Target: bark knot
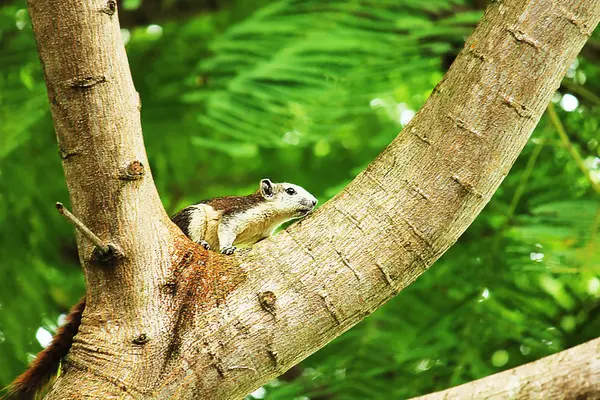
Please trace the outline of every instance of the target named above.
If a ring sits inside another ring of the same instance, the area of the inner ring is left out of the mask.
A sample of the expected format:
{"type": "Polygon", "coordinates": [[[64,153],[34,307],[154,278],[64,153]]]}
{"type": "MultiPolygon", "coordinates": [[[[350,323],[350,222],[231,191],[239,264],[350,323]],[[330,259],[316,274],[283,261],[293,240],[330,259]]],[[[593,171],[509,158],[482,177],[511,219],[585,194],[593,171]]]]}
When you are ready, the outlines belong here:
{"type": "Polygon", "coordinates": [[[167,281],[163,286],[163,292],[169,295],[175,295],[177,292],[177,282],[173,281],[167,281]]]}
{"type": "Polygon", "coordinates": [[[521,29],[514,27],[510,27],[512,28],[508,28],[508,30],[512,35],[518,43],[519,42],[524,43],[533,47],[536,49],[540,49],[541,45],[539,41],[529,36],[523,31],[521,29]]]}
{"type": "Polygon", "coordinates": [[[413,127],[410,131],[411,135],[412,134],[422,141],[428,145],[432,145],[433,144],[432,140],[428,138],[425,134],[421,134],[414,128],[413,127]]]}
{"type": "Polygon", "coordinates": [[[144,333],[142,333],[133,338],[132,343],[138,345],[142,345],[146,344],[150,340],[146,334],[144,333]]]}
{"type": "Polygon", "coordinates": [[[474,135],[479,138],[483,136],[480,132],[463,119],[457,116],[451,115],[453,114],[448,114],[448,117],[453,120],[457,127],[466,131],[474,135]]]}
{"type": "Polygon", "coordinates": [[[482,193],[478,190],[476,188],[472,183],[463,179],[456,175],[452,175],[451,178],[457,183],[465,190],[470,193],[477,196],[477,197],[482,198],[484,197],[482,193]]]}
{"type": "Polygon", "coordinates": [[[122,180],[133,181],[142,179],[145,173],[145,168],[142,162],[138,160],[133,160],[135,161],[128,162],[122,169],[121,173],[119,177],[122,180]]]}
{"type": "Polygon", "coordinates": [[[258,295],[259,302],[262,308],[266,311],[272,314],[275,314],[276,302],[277,298],[275,294],[271,291],[263,291],[265,292],[260,292],[258,295]]]}
{"type": "Polygon", "coordinates": [[[107,82],[106,76],[102,75],[98,75],[94,76],[89,76],[81,78],[77,78],[73,79],[69,82],[70,87],[77,90],[83,90],[88,89],[98,84],[107,82]]]}
{"type": "Polygon", "coordinates": [[[592,35],[593,31],[587,23],[583,21],[577,16],[573,12],[562,6],[557,7],[561,13],[558,14],[559,17],[563,17],[570,23],[579,29],[579,32],[583,35],[588,36],[588,37],[592,35]]]}
{"type": "Polygon", "coordinates": [[[97,264],[102,264],[110,267],[114,267],[118,261],[124,257],[122,250],[116,245],[112,244],[107,244],[108,251],[104,251],[100,248],[96,246],[92,252],[91,261],[97,264]]]}
{"type": "Polygon", "coordinates": [[[325,292],[318,293],[319,296],[323,302],[324,305],[327,310],[333,318],[337,325],[341,325],[341,319],[333,304],[329,298],[327,293],[326,292],[325,292]]]}
{"type": "Polygon", "coordinates": [[[503,95],[502,98],[503,103],[509,107],[513,108],[518,115],[525,118],[533,118],[533,111],[526,106],[526,105],[521,102],[517,101],[513,96],[507,95],[503,95]]]}
{"type": "Polygon", "coordinates": [[[472,45],[468,47],[467,52],[475,58],[478,59],[483,62],[488,62],[488,56],[482,53],[476,48],[476,44],[472,44],[472,45]]]}
{"type": "Polygon", "coordinates": [[[80,154],[80,151],[76,149],[68,149],[60,148],[59,151],[59,155],[62,160],[67,160],[71,158],[80,154]]]}
{"type": "Polygon", "coordinates": [[[108,0],[105,7],[101,8],[100,11],[101,12],[111,16],[115,14],[117,9],[117,5],[116,1],[112,0],[108,0]]]}

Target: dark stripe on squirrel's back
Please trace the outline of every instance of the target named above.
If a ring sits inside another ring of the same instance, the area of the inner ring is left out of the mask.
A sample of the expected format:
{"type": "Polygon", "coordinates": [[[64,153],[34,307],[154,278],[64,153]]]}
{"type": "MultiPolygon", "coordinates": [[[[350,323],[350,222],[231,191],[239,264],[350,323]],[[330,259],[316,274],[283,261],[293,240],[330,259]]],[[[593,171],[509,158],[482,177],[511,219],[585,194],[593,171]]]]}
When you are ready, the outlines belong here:
{"type": "Polygon", "coordinates": [[[217,198],[202,202],[210,206],[217,211],[225,211],[225,215],[236,214],[248,210],[265,201],[260,192],[257,192],[247,196],[230,196],[217,198]]]}
{"type": "Polygon", "coordinates": [[[188,228],[191,222],[194,213],[199,211],[196,207],[199,204],[205,204],[211,207],[216,211],[224,211],[224,215],[228,215],[240,213],[252,208],[265,201],[262,195],[258,192],[247,196],[232,196],[220,197],[212,199],[204,200],[194,205],[186,207],[170,218],[187,236],[189,236],[189,232],[188,228]]]}
{"type": "Polygon", "coordinates": [[[188,228],[190,224],[192,217],[193,212],[197,209],[190,206],[183,209],[173,216],[171,219],[182,231],[186,236],[189,236],[189,232],[188,228]]]}

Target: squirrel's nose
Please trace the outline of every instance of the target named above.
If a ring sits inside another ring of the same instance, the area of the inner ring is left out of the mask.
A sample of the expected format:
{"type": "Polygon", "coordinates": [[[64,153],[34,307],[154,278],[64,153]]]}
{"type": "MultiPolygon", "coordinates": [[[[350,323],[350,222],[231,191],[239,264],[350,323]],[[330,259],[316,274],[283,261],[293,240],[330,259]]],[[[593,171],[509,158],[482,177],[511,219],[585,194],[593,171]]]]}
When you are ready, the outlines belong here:
{"type": "Polygon", "coordinates": [[[316,206],[316,205],[318,201],[316,199],[312,201],[312,205],[313,207],[316,206]]]}

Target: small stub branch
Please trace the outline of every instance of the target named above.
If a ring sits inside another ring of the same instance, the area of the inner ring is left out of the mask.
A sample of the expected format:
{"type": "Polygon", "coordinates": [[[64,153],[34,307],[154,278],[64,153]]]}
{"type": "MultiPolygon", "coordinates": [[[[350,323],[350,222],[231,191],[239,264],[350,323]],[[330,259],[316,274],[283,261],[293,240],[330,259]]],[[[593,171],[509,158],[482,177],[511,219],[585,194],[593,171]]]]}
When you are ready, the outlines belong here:
{"type": "Polygon", "coordinates": [[[83,236],[96,246],[92,257],[97,261],[106,262],[117,259],[121,253],[114,245],[104,242],[88,228],[60,202],[57,202],[55,206],[60,214],[64,216],[74,227],[80,231],[83,236]]]}

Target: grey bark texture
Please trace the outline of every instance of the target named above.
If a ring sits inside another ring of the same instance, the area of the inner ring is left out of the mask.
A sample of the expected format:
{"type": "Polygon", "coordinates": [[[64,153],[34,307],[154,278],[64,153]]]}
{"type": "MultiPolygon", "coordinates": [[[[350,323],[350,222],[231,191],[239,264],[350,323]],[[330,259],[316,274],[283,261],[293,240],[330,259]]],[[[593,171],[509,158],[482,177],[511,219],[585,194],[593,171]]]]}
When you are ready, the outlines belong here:
{"type": "Polygon", "coordinates": [[[87,304],[80,329],[61,375],[46,398],[51,399],[114,398],[237,399],[272,379],[340,335],[416,279],[456,241],[493,195],[524,146],[567,69],[600,20],[600,0],[499,0],[492,2],[474,33],[428,101],[401,134],[345,189],[306,220],[236,256],[221,256],[191,243],[168,219],[156,190],[145,153],[140,122],[140,99],[134,88],[120,34],[116,1],[112,0],[29,0],[29,9],[45,75],[51,107],[73,211],[95,234],[118,250],[112,258],[98,257],[90,243],[78,236],[79,253],[87,285],[87,304]]]}
{"type": "Polygon", "coordinates": [[[572,399],[589,400],[600,398],[600,339],[595,339],[578,346],[521,366],[446,390],[418,397],[412,400],[451,400],[474,399],[499,400],[503,399],[520,400],[548,399],[557,400],[567,400],[572,399]]]}

